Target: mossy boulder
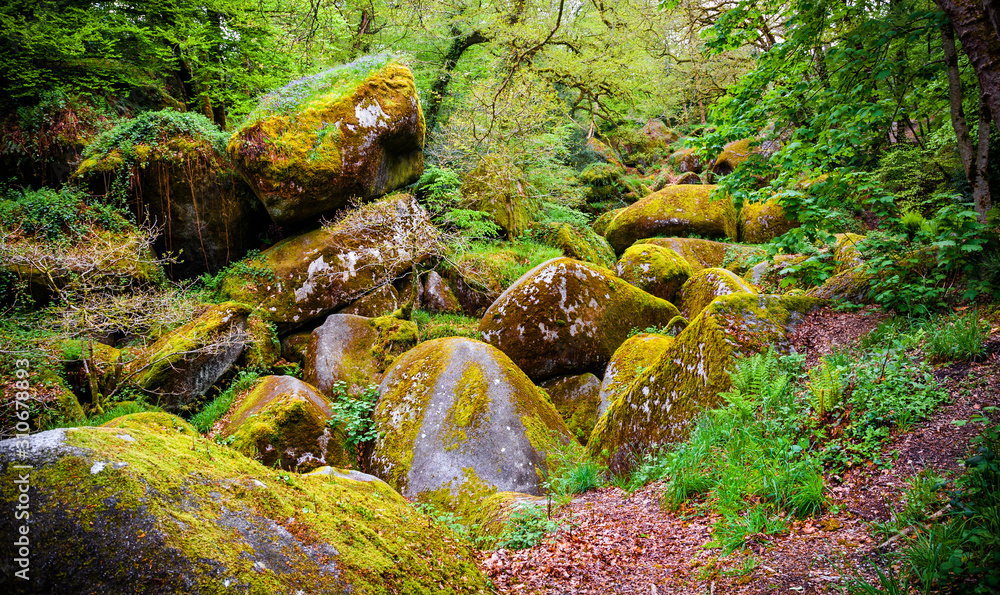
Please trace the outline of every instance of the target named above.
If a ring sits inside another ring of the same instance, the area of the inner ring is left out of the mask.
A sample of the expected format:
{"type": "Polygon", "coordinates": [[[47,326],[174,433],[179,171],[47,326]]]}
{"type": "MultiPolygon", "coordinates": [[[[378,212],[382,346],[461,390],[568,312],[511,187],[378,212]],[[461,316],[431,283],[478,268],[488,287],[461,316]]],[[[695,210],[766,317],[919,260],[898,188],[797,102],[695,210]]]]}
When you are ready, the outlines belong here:
{"type": "Polygon", "coordinates": [[[463,307],[447,282],[437,271],[430,271],[421,285],[420,298],[420,308],[433,313],[459,313],[463,311],[463,307]]]}
{"type": "Polygon", "coordinates": [[[352,198],[370,199],[417,181],[423,171],[424,121],[412,73],[407,67],[383,56],[365,56],[351,63],[291,82],[287,86],[267,94],[229,141],[228,152],[240,173],[253,189],[275,222],[282,225],[299,222],[347,205],[352,198]]]}
{"type": "Polygon", "coordinates": [[[414,260],[426,259],[431,240],[439,235],[423,208],[410,195],[395,195],[351,212],[336,224],[284,240],[230,271],[222,281],[222,291],[232,299],[257,306],[263,317],[278,324],[280,330],[287,331],[314,319],[322,317],[370,292],[379,285],[387,285],[410,268],[414,260]]]}
{"type": "Polygon", "coordinates": [[[838,274],[855,268],[861,266],[864,262],[864,258],[857,246],[863,242],[865,237],[861,235],[852,233],[845,233],[843,234],[836,234],[836,242],[834,246],[834,253],[835,267],[834,274],[838,274]]]}
{"type": "Polygon", "coordinates": [[[562,250],[564,256],[608,268],[613,268],[615,261],[614,251],[605,238],[590,228],[573,225],[566,223],[551,222],[535,226],[531,229],[534,238],[542,243],[562,250]]]}
{"type": "Polygon", "coordinates": [[[621,168],[624,168],[620,157],[612,147],[595,137],[592,137],[586,140],[586,147],[599,157],[600,161],[614,165],[621,168]]]}
{"type": "Polygon", "coordinates": [[[586,202],[591,205],[602,204],[617,201],[623,201],[629,189],[624,177],[626,172],[624,167],[619,163],[592,163],[583,169],[577,176],[578,182],[586,188],[585,195],[586,202]]]}
{"type": "Polygon", "coordinates": [[[691,265],[675,251],[652,244],[635,244],[627,249],[617,263],[615,269],[619,277],[644,291],[667,301],[674,302],[677,293],[693,273],[691,265]]]}
{"type": "Polygon", "coordinates": [[[601,383],[599,379],[591,373],[586,374],[553,378],[538,385],[547,393],[550,400],[566,423],[568,428],[581,444],[585,445],[596,421],[601,383]]]}
{"type": "Polygon", "coordinates": [[[232,448],[268,467],[278,467],[303,473],[325,465],[347,466],[350,460],[344,447],[344,438],[340,430],[331,429],[326,422],[333,416],[329,401],[316,387],[290,376],[266,376],[259,379],[252,387],[238,394],[228,412],[213,429],[212,435],[231,442],[232,448]]]}
{"type": "Polygon", "coordinates": [[[151,429],[159,431],[173,431],[181,435],[192,437],[200,437],[198,430],[188,422],[176,416],[163,412],[150,411],[146,412],[129,414],[115,418],[105,423],[100,427],[144,430],[151,429]]]}
{"type": "Polygon", "coordinates": [[[136,384],[145,392],[157,398],[158,405],[169,411],[176,411],[201,397],[218,381],[227,374],[240,357],[250,340],[247,330],[251,308],[235,302],[226,302],[211,307],[192,321],[166,334],[142,350],[137,357],[128,364],[126,371],[135,378],[136,384]]]}
{"type": "Polygon", "coordinates": [[[515,165],[494,156],[484,156],[474,169],[465,176],[461,189],[462,197],[472,209],[487,213],[502,230],[507,237],[511,239],[521,236],[527,231],[533,221],[533,213],[538,209],[537,201],[530,197],[527,191],[528,185],[526,177],[515,165]]]}
{"type": "Polygon", "coordinates": [[[778,199],[773,198],[763,202],[747,203],[743,205],[739,213],[740,240],[745,243],[756,244],[766,243],[790,230],[798,225],[795,221],[788,219],[778,199]]]}
{"type": "Polygon", "coordinates": [[[738,272],[743,268],[750,269],[746,264],[751,260],[760,257],[767,253],[763,249],[751,246],[691,238],[674,237],[672,238],[653,238],[636,241],[640,245],[650,244],[673,250],[681,256],[691,265],[693,274],[705,268],[724,268],[738,272]]]}
{"type": "Polygon", "coordinates": [[[328,316],[326,321],[312,332],[304,367],[304,379],[328,395],[333,395],[335,383],[344,382],[350,392],[356,392],[371,384],[378,384],[382,378],[382,374],[397,356],[417,344],[418,337],[415,323],[390,316],[370,318],[346,314],[337,314],[328,316]]]}
{"type": "Polygon", "coordinates": [[[597,414],[598,420],[607,411],[610,405],[627,391],[629,386],[646,370],[653,365],[673,342],[673,337],[651,333],[642,333],[631,337],[616,350],[606,369],[600,388],[598,398],[599,402],[597,414]]]}
{"type": "Polygon", "coordinates": [[[753,294],[759,293],[755,287],[728,270],[719,268],[706,268],[694,274],[681,288],[678,306],[685,317],[692,320],[715,299],[721,296],[742,292],[753,294]]]}
{"type": "Polygon", "coordinates": [[[640,129],[639,133],[648,140],[643,148],[647,152],[657,150],[666,150],[670,144],[678,140],[678,134],[669,128],[662,120],[656,119],[651,119],[640,129]]]}
{"type": "MultiPolygon", "coordinates": [[[[120,427],[60,429],[34,434],[24,442],[0,441],[0,500],[11,509],[18,497],[19,465],[30,465],[31,533],[30,591],[36,593],[129,593],[148,591],[167,593],[245,593],[255,595],[279,593],[438,593],[447,584],[449,592],[486,593],[485,580],[477,568],[472,547],[418,512],[383,482],[364,482],[336,477],[308,477],[272,469],[202,437],[186,435],[166,424],[127,425],[120,427]]],[[[16,535],[21,522],[9,514],[0,519],[0,532],[16,535]]],[[[14,576],[13,556],[6,556],[1,564],[5,576],[14,576]]]]}
{"type": "Polygon", "coordinates": [[[88,183],[95,194],[107,190],[108,180],[115,180],[126,189],[125,202],[140,222],[155,227],[159,231],[154,247],[159,254],[170,252],[181,260],[166,267],[172,278],[187,278],[206,273],[214,274],[259,245],[259,238],[270,224],[252,190],[238,176],[224,149],[226,135],[219,132],[213,123],[200,114],[165,110],[146,113],[120,124],[93,143],[73,177],[88,183]]]}
{"type": "Polygon", "coordinates": [[[371,318],[381,316],[397,310],[402,304],[399,293],[393,285],[380,285],[337,312],[341,314],[352,314],[371,318]]]}
{"type": "Polygon", "coordinates": [[[664,445],[686,439],[695,415],[706,408],[718,405],[720,393],[730,388],[730,378],[727,372],[736,357],[760,352],[772,344],[782,348],[788,329],[819,301],[806,298],[781,296],[753,295],[741,292],[717,298],[664,350],[658,360],[638,376],[619,397],[612,401],[606,413],[598,420],[587,446],[588,454],[608,464],[612,471],[619,472],[632,468],[644,454],[664,445]]]}
{"type": "Polygon", "coordinates": [[[498,491],[513,491],[537,495],[546,473],[556,471],[555,451],[577,444],[557,411],[534,384],[507,356],[490,345],[470,339],[451,337],[424,342],[403,355],[378,387],[381,395],[374,414],[375,426],[380,436],[372,450],[370,470],[409,497],[436,503],[465,512],[498,491]]]}
{"type": "Polygon", "coordinates": [[[710,196],[716,187],[708,185],[700,186],[683,185],[679,186],[669,186],[642,199],[619,213],[607,226],[605,236],[619,255],[636,241],[657,236],[678,236],[697,235],[709,238],[735,238],[737,234],[737,223],[736,212],[731,199],[725,196],[711,201],[710,196]]]}
{"type": "Polygon", "coordinates": [[[505,352],[530,378],[542,380],[558,376],[588,372],[601,373],[614,352],[634,327],[662,326],[679,313],[671,303],[651,295],[616,277],[610,270],[567,258],[559,258],[542,263],[527,273],[493,303],[484,316],[479,328],[485,341],[505,352]]]}
{"type": "Polygon", "coordinates": [[[699,175],[693,172],[687,172],[682,174],[675,180],[674,185],[699,185],[703,184],[703,181],[699,175]]]}
{"type": "Polygon", "coordinates": [[[726,144],[711,166],[711,172],[722,177],[731,173],[755,154],[768,157],[780,149],[780,143],[773,141],[756,142],[750,139],[742,139],[726,144]]]}
{"type": "Polygon", "coordinates": [[[258,312],[252,312],[247,321],[247,329],[248,341],[243,353],[242,362],[246,366],[261,369],[270,369],[281,357],[281,344],[274,324],[265,320],[258,312]]]}
{"type": "Polygon", "coordinates": [[[840,272],[825,280],[822,285],[809,289],[806,293],[808,297],[826,300],[841,300],[863,304],[873,303],[871,282],[873,278],[859,267],[840,272]]]}
{"type": "Polygon", "coordinates": [[[672,165],[675,170],[680,173],[692,173],[696,175],[701,173],[703,169],[703,163],[694,148],[685,148],[672,153],[668,158],[668,164],[672,165]]]}
{"type": "Polygon", "coordinates": [[[608,224],[620,213],[626,208],[622,207],[620,208],[614,209],[604,212],[595,219],[591,226],[594,232],[603,236],[605,234],[608,224]]]}
{"type": "Polygon", "coordinates": [[[472,509],[464,512],[462,517],[470,529],[470,538],[483,550],[493,548],[504,532],[510,528],[509,520],[514,513],[525,507],[545,507],[548,503],[548,498],[513,492],[499,492],[485,498],[472,509]]]}
{"type": "Polygon", "coordinates": [[[288,335],[281,340],[281,357],[288,362],[293,363],[297,363],[303,367],[308,356],[309,344],[312,337],[312,331],[304,331],[288,335]]]}

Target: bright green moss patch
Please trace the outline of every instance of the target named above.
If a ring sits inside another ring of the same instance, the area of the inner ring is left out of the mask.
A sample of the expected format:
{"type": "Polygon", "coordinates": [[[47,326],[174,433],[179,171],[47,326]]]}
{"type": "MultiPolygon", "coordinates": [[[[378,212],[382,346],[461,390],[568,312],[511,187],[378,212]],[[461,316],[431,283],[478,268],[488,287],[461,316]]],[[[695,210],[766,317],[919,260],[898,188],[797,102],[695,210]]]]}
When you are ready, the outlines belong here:
{"type": "Polygon", "coordinates": [[[467,272],[465,279],[470,285],[487,293],[495,298],[527,272],[539,264],[562,255],[562,250],[525,239],[508,243],[492,242],[472,243],[471,249],[456,257],[462,270],[467,272]]]}
{"type": "Polygon", "coordinates": [[[754,294],[758,293],[756,288],[726,269],[712,268],[706,268],[693,275],[681,288],[678,305],[685,316],[690,319],[694,318],[717,297],[739,292],[754,294]]]}
{"type": "Polygon", "coordinates": [[[675,251],[653,244],[637,244],[628,248],[616,264],[616,272],[621,278],[646,292],[673,303],[677,293],[694,272],[691,265],[675,251]]]}
{"type": "Polygon", "coordinates": [[[534,226],[531,232],[532,237],[544,244],[560,249],[563,255],[567,257],[599,265],[608,268],[613,268],[615,260],[614,252],[605,239],[590,228],[579,227],[566,223],[557,223],[553,222],[534,226]]]}

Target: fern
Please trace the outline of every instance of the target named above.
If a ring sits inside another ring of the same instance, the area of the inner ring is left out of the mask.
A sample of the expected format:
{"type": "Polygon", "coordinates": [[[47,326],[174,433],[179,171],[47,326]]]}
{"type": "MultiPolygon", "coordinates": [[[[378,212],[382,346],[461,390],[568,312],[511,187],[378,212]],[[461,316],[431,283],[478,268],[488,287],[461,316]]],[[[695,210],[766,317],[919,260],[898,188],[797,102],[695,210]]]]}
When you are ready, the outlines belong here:
{"type": "Polygon", "coordinates": [[[824,358],[819,365],[809,371],[810,379],[807,386],[811,397],[813,408],[818,417],[822,418],[839,405],[843,397],[843,381],[841,368],[834,365],[829,359],[824,358]]]}
{"type": "Polygon", "coordinates": [[[751,397],[763,403],[769,402],[783,395],[788,389],[790,385],[790,378],[787,373],[782,371],[779,358],[772,347],[765,352],[753,355],[741,360],[730,374],[733,392],[737,392],[751,397]]]}

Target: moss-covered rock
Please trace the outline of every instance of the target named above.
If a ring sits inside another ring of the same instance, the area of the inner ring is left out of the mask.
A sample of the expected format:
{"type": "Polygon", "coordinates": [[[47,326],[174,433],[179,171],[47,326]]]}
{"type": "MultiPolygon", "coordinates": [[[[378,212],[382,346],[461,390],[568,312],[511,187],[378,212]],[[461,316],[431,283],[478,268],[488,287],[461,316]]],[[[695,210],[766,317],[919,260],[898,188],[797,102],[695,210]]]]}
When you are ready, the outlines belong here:
{"type": "Polygon", "coordinates": [[[591,226],[595,233],[602,235],[605,235],[608,224],[620,213],[626,208],[624,207],[619,208],[604,212],[595,219],[591,226]]]}
{"type": "Polygon", "coordinates": [[[594,152],[604,162],[609,163],[620,168],[625,169],[620,157],[612,147],[595,137],[590,137],[586,142],[587,148],[594,152]]]}
{"type": "Polygon", "coordinates": [[[699,175],[693,172],[687,172],[682,174],[675,180],[674,185],[699,185],[703,184],[703,181],[699,175]]]}
{"type": "Polygon", "coordinates": [[[282,241],[229,272],[222,282],[222,291],[232,299],[257,306],[265,318],[278,324],[280,329],[287,330],[328,314],[340,307],[346,305],[380,285],[386,285],[411,267],[412,261],[426,259],[428,242],[438,234],[424,210],[410,195],[395,195],[352,212],[333,226],[312,231],[282,241]]]}
{"type": "Polygon", "coordinates": [[[797,222],[788,219],[778,199],[773,198],[764,202],[750,203],[744,204],[739,213],[740,240],[745,243],[756,244],[765,243],[797,226],[797,222]]]}
{"type": "Polygon", "coordinates": [[[674,302],[677,293],[693,273],[691,265],[675,251],[653,244],[636,244],[627,249],[617,263],[616,270],[618,276],[640,289],[667,301],[674,302]]]}
{"type": "Polygon", "coordinates": [[[587,372],[601,373],[614,352],[634,327],[662,326],[679,313],[671,303],[651,295],[616,277],[607,269],[565,258],[559,258],[541,264],[530,271],[496,300],[487,311],[479,327],[485,341],[503,351],[530,377],[541,380],[557,376],[587,372]]]}
{"type": "Polygon", "coordinates": [[[232,448],[249,457],[256,459],[266,466],[304,472],[327,465],[346,466],[350,460],[346,450],[342,433],[327,426],[327,421],[333,416],[329,401],[316,387],[290,376],[265,376],[258,380],[253,386],[237,395],[229,411],[213,429],[212,434],[231,443],[232,448]]]}
{"type": "Polygon", "coordinates": [[[488,214],[510,239],[519,237],[527,231],[533,221],[533,213],[537,211],[537,201],[530,197],[527,191],[528,185],[524,174],[513,165],[502,159],[492,156],[487,156],[482,158],[477,166],[464,177],[461,193],[471,208],[488,214]]]}
{"type": "Polygon", "coordinates": [[[386,284],[379,286],[337,312],[341,314],[351,314],[371,318],[381,316],[393,312],[402,305],[400,295],[394,286],[386,284]]]}
{"type": "Polygon", "coordinates": [[[250,307],[234,302],[226,302],[211,307],[194,320],[168,333],[141,351],[137,357],[128,364],[126,371],[134,377],[139,388],[157,398],[158,405],[169,411],[175,411],[199,398],[221,378],[227,374],[240,357],[250,340],[247,330],[250,307]]]}
{"type": "Polygon", "coordinates": [[[304,331],[288,335],[281,340],[281,357],[289,363],[296,363],[303,367],[308,356],[309,343],[312,337],[312,331],[304,331]]]}
{"type": "Polygon", "coordinates": [[[419,327],[414,321],[405,318],[399,310],[392,314],[371,319],[370,324],[376,329],[376,339],[371,350],[377,363],[379,373],[383,373],[393,364],[399,356],[412,348],[420,342],[419,327]]]}
{"type": "Polygon", "coordinates": [[[666,150],[670,144],[678,140],[678,134],[672,130],[661,120],[653,118],[649,120],[638,132],[647,139],[646,145],[642,148],[647,152],[657,150],[666,150]]]}
{"type": "Polygon", "coordinates": [[[631,337],[616,350],[606,369],[599,393],[598,419],[606,413],[611,403],[626,393],[630,385],[646,370],[656,362],[675,338],[659,334],[642,333],[631,337]]]}
{"type": "Polygon", "coordinates": [[[327,395],[332,395],[335,382],[347,382],[348,389],[353,392],[373,383],[378,383],[381,379],[378,361],[372,349],[379,335],[369,318],[346,314],[333,314],[312,332],[304,367],[303,379],[327,395]]]}
{"type": "Polygon", "coordinates": [[[851,233],[846,233],[842,234],[836,234],[836,242],[834,247],[835,275],[858,267],[864,263],[864,258],[857,246],[866,238],[862,235],[851,233]]]}
{"type": "Polygon", "coordinates": [[[590,228],[580,227],[566,223],[551,222],[534,226],[532,230],[532,236],[542,243],[562,250],[564,256],[608,268],[613,268],[615,261],[614,251],[608,243],[605,238],[590,228]]]}
{"type": "Polygon", "coordinates": [[[637,241],[636,244],[651,244],[670,249],[682,256],[692,266],[692,272],[696,273],[705,268],[724,268],[739,273],[743,268],[750,270],[746,263],[753,259],[762,257],[767,251],[757,247],[689,238],[652,238],[637,241]]]}
{"type": "Polygon", "coordinates": [[[459,313],[463,311],[463,307],[447,282],[435,271],[430,271],[421,285],[420,298],[420,308],[433,313],[459,313]]]}
{"type": "Polygon", "coordinates": [[[151,429],[157,431],[169,430],[185,436],[194,437],[200,436],[198,430],[188,422],[176,416],[163,412],[149,411],[151,412],[134,413],[115,418],[105,423],[100,427],[145,430],[151,429]]]}
{"type": "Polygon", "coordinates": [[[585,199],[588,204],[605,204],[616,201],[624,201],[629,189],[625,179],[625,168],[619,163],[592,163],[583,169],[577,176],[578,181],[581,185],[586,187],[585,199]]]}
{"type": "Polygon", "coordinates": [[[605,236],[617,253],[621,253],[636,241],[658,235],[681,236],[696,234],[704,237],[735,238],[737,234],[736,211],[729,196],[714,200],[709,199],[716,186],[684,186],[669,186],[642,199],[619,213],[607,226],[605,236]]]}
{"type": "Polygon", "coordinates": [[[836,274],[824,281],[822,285],[810,289],[805,293],[808,297],[826,300],[843,300],[855,303],[864,304],[873,303],[871,283],[871,276],[862,271],[860,267],[849,269],[836,274]]]}
{"type": "Polygon", "coordinates": [[[726,144],[711,166],[712,172],[721,176],[728,175],[745,162],[755,153],[766,157],[777,151],[780,147],[780,143],[773,141],[765,141],[756,143],[750,139],[742,139],[726,144]]]}
{"type": "Polygon", "coordinates": [[[372,451],[370,470],[409,497],[420,499],[466,512],[497,491],[514,491],[537,495],[546,472],[556,470],[555,450],[577,444],[563,420],[541,391],[501,351],[476,340],[452,337],[425,342],[403,355],[387,374],[379,389],[381,395],[373,418],[380,436],[372,451]]]}
{"type": "Polygon", "coordinates": [[[596,420],[597,412],[600,401],[599,396],[602,381],[592,374],[587,374],[559,377],[544,382],[539,385],[547,394],[555,407],[566,423],[569,429],[581,444],[585,446],[596,420]]]}
{"type": "Polygon", "coordinates": [[[715,299],[721,296],[742,292],[753,294],[759,293],[756,288],[730,271],[718,268],[706,268],[694,274],[681,288],[678,306],[685,317],[692,320],[715,299]]]}
{"type": "MultiPolygon", "coordinates": [[[[22,443],[11,440],[0,442],[0,501],[12,509],[19,496],[17,479],[26,473],[14,465],[30,465],[31,542],[30,593],[131,593],[148,590],[165,593],[244,593],[257,595],[306,591],[320,593],[439,593],[446,584],[449,592],[485,593],[485,580],[476,567],[474,553],[465,543],[418,512],[385,484],[330,477],[305,478],[291,472],[271,470],[231,449],[160,423],[131,426],[127,421],[121,427],[64,429],[35,434],[22,443]]],[[[0,532],[15,536],[22,521],[9,514],[0,518],[0,532]]],[[[13,555],[3,563],[6,575],[13,576],[13,555]]]]}
{"type": "Polygon", "coordinates": [[[154,246],[159,254],[169,252],[179,256],[180,262],[168,265],[167,270],[173,278],[186,278],[206,273],[214,274],[259,245],[259,236],[266,232],[269,223],[252,191],[235,173],[215,126],[202,115],[165,110],[145,114],[120,124],[96,142],[74,175],[76,179],[87,182],[95,192],[103,191],[108,179],[116,179],[126,192],[125,202],[140,222],[155,226],[160,232],[154,246]]]}
{"type": "Polygon", "coordinates": [[[248,341],[243,353],[243,365],[259,369],[269,369],[281,358],[281,344],[277,334],[276,326],[262,317],[259,312],[254,312],[248,317],[247,324],[248,341]]]}
{"type": "Polygon", "coordinates": [[[644,453],[663,445],[685,439],[695,416],[701,409],[718,405],[718,395],[730,387],[729,368],[736,357],[762,351],[769,345],[781,346],[785,340],[787,329],[807,311],[817,304],[817,300],[779,296],[756,295],[740,292],[717,298],[671,343],[656,362],[637,377],[620,397],[612,401],[606,413],[598,420],[587,446],[588,454],[608,463],[613,471],[619,472],[631,468],[644,453]]]}
{"type": "Polygon", "coordinates": [[[671,154],[668,159],[668,164],[672,165],[677,172],[699,174],[703,171],[703,165],[694,148],[683,148],[671,154]]]}
{"type": "Polygon", "coordinates": [[[228,152],[243,178],[249,183],[274,220],[280,224],[294,223],[346,205],[354,197],[370,199],[417,181],[423,170],[424,121],[412,74],[408,68],[383,56],[366,56],[352,63],[295,81],[264,96],[260,103],[229,141],[228,152]]]}

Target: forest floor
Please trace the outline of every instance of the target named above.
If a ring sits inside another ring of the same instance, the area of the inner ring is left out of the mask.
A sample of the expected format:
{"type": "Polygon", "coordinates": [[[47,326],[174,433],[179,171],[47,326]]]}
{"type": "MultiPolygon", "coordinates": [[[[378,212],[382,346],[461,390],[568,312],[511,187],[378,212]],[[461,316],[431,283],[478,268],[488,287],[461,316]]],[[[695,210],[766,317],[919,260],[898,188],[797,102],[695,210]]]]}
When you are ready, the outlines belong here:
{"type": "MultiPolygon", "coordinates": [[[[980,423],[954,424],[985,413],[996,423],[1000,416],[988,407],[1000,407],[1000,337],[995,328],[987,344],[988,352],[982,362],[953,364],[938,368],[934,375],[949,391],[951,399],[926,420],[893,437],[884,447],[882,460],[893,460],[890,469],[872,465],[853,468],[841,475],[826,474],[830,502],[821,516],[793,522],[791,529],[783,535],[760,535],[746,541],[746,548],[723,558],[721,550],[708,546],[715,515],[699,502],[687,502],[676,512],[662,506],[663,482],[654,482],[630,494],[615,487],[600,488],[579,496],[557,513],[563,527],[533,549],[484,551],[480,555],[480,568],[490,577],[498,594],[687,594],[840,593],[847,577],[860,573],[870,579],[873,574],[870,559],[886,564],[885,552],[897,548],[900,541],[880,549],[886,538],[876,530],[876,523],[888,521],[904,506],[907,483],[925,467],[952,481],[962,472],[962,461],[970,454],[970,440],[983,431],[980,423]]],[[[845,314],[825,308],[811,313],[790,337],[798,352],[807,352],[807,369],[835,346],[851,345],[885,317],[873,309],[845,314]]]]}

